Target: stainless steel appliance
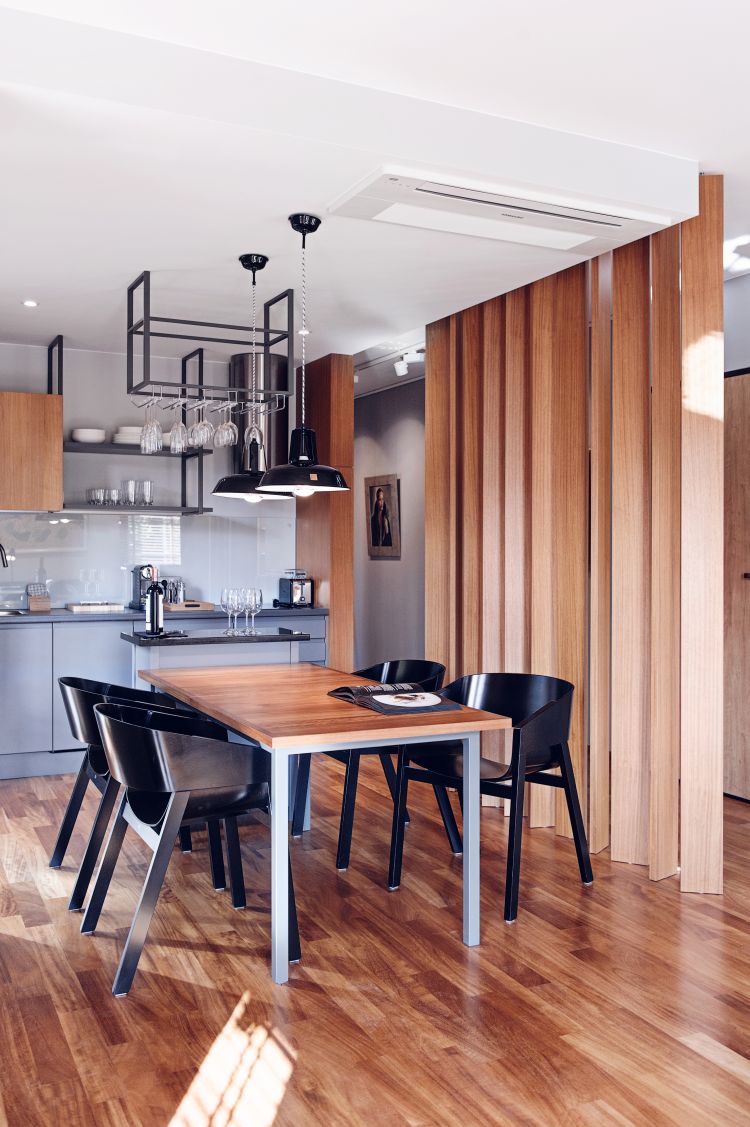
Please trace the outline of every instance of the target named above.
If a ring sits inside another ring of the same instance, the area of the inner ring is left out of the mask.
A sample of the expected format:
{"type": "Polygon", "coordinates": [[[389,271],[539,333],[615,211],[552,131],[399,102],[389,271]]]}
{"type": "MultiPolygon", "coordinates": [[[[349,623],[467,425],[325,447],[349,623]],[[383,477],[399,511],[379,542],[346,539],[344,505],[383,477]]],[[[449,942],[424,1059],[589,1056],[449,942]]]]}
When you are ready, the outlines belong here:
{"type": "Polygon", "coordinates": [[[279,594],[278,599],[274,600],[274,606],[291,609],[300,608],[312,608],[314,604],[314,583],[312,578],[308,577],[304,571],[290,569],[285,577],[279,579],[279,594]]]}
{"type": "MultiPolygon", "coordinates": [[[[262,413],[259,419],[268,467],[287,463],[289,413],[288,402],[284,397],[280,409],[267,413],[262,413]]],[[[257,358],[257,385],[266,392],[285,391],[287,387],[287,359],[271,352],[268,356],[268,370],[264,371],[264,358],[261,353],[257,358]]],[[[245,389],[251,388],[251,353],[232,355],[229,367],[229,386],[245,389]]],[[[249,447],[240,441],[233,449],[233,472],[238,473],[250,469],[249,456],[249,447]]]]}

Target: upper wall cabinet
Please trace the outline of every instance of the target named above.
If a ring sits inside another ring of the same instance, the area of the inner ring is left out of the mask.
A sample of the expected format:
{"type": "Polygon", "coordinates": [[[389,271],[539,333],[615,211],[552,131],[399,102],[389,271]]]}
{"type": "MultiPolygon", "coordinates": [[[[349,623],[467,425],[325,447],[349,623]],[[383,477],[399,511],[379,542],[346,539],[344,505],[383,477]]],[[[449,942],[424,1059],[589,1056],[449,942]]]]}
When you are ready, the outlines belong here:
{"type": "Polygon", "coordinates": [[[9,392],[1,392],[0,397],[0,511],[55,511],[61,509],[63,504],[63,396],[9,392]]]}

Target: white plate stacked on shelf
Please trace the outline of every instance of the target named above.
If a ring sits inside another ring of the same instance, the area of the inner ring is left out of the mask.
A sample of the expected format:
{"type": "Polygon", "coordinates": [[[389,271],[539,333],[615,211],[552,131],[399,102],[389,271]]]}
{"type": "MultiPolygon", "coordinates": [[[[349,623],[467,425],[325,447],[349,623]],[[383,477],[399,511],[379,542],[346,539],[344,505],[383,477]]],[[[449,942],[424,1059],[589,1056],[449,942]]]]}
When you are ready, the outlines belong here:
{"type": "Polygon", "coordinates": [[[114,444],[131,445],[140,445],[142,428],[141,426],[120,426],[113,436],[112,440],[114,444]]]}
{"type": "Polygon", "coordinates": [[[87,444],[103,444],[106,439],[106,431],[98,428],[77,428],[72,430],[71,435],[71,440],[75,442],[87,444]]]}

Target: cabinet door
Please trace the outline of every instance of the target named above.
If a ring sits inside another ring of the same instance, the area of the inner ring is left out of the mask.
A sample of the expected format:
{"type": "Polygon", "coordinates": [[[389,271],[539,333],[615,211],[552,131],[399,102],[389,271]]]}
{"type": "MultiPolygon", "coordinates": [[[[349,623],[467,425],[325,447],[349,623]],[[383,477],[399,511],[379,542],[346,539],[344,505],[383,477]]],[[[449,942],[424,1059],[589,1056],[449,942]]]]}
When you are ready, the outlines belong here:
{"type": "Polygon", "coordinates": [[[26,623],[0,626],[0,714],[2,721],[0,728],[0,755],[42,752],[49,752],[52,747],[52,627],[48,624],[26,623]]]}
{"type": "Polygon", "coordinates": [[[132,646],[120,637],[121,632],[131,633],[132,622],[98,622],[54,623],[53,632],[52,692],[53,696],[53,747],[55,751],[77,748],[82,746],[72,737],[57,681],[60,676],[76,676],[128,686],[132,683],[132,646]]]}
{"type": "Polygon", "coordinates": [[[59,396],[13,392],[1,392],[0,397],[0,510],[57,511],[63,507],[63,398],[59,396]]]}

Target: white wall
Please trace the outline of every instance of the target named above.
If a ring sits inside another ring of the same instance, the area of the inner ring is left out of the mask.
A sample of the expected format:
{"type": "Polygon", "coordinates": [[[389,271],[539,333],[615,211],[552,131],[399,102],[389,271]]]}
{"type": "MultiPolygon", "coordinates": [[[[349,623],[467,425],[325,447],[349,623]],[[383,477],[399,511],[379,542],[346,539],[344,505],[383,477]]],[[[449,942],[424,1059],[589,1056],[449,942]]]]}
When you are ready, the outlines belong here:
{"type": "Polygon", "coordinates": [[[424,656],[424,380],[355,399],[354,508],[355,669],[389,658],[419,658],[424,656]],[[381,558],[370,560],[367,551],[368,514],[365,503],[364,479],[381,473],[396,474],[400,479],[401,513],[401,559],[381,558]]]}
{"type": "MultiPolygon", "coordinates": [[[[201,516],[145,516],[129,514],[71,516],[70,524],[50,524],[49,514],[0,514],[0,542],[17,557],[8,569],[0,569],[0,602],[23,606],[25,585],[46,574],[55,606],[87,597],[129,601],[131,566],[145,562],[158,564],[164,574],[183,575],[190,596],[217,602],[222,585],[260,584],[269,603],[277,593],[278,576],[295,562],[295,503],[273,501],[251,506],[242,501],[213,498],[209,495],[216,480],[230,470],[230,452],[220,449],[205,459],[204,501],[215,513],[201,516]]],[[[64,358],[64,423],[66,439],[74,426],[101,426],[112,432],[120,424],[142,422],[143,413],[126,397],[125,355],[67,349],[64,358]]],[[[180,475],[178,459],[68,454],[64,456],[66,502],[83,500],[87,485],[119,486],[121,479],[146,477],[155,481],[156,505],[179,505],[180,475]]],[[[46,392],[46,348],[0,343],[0,390],[46,392]]],[[[175,378],[176,361],[157,359],[152,364],[157,376],[175,378]]],[[[166,429],[170,424],[171,412],[161,417],[166,429]]]]}

